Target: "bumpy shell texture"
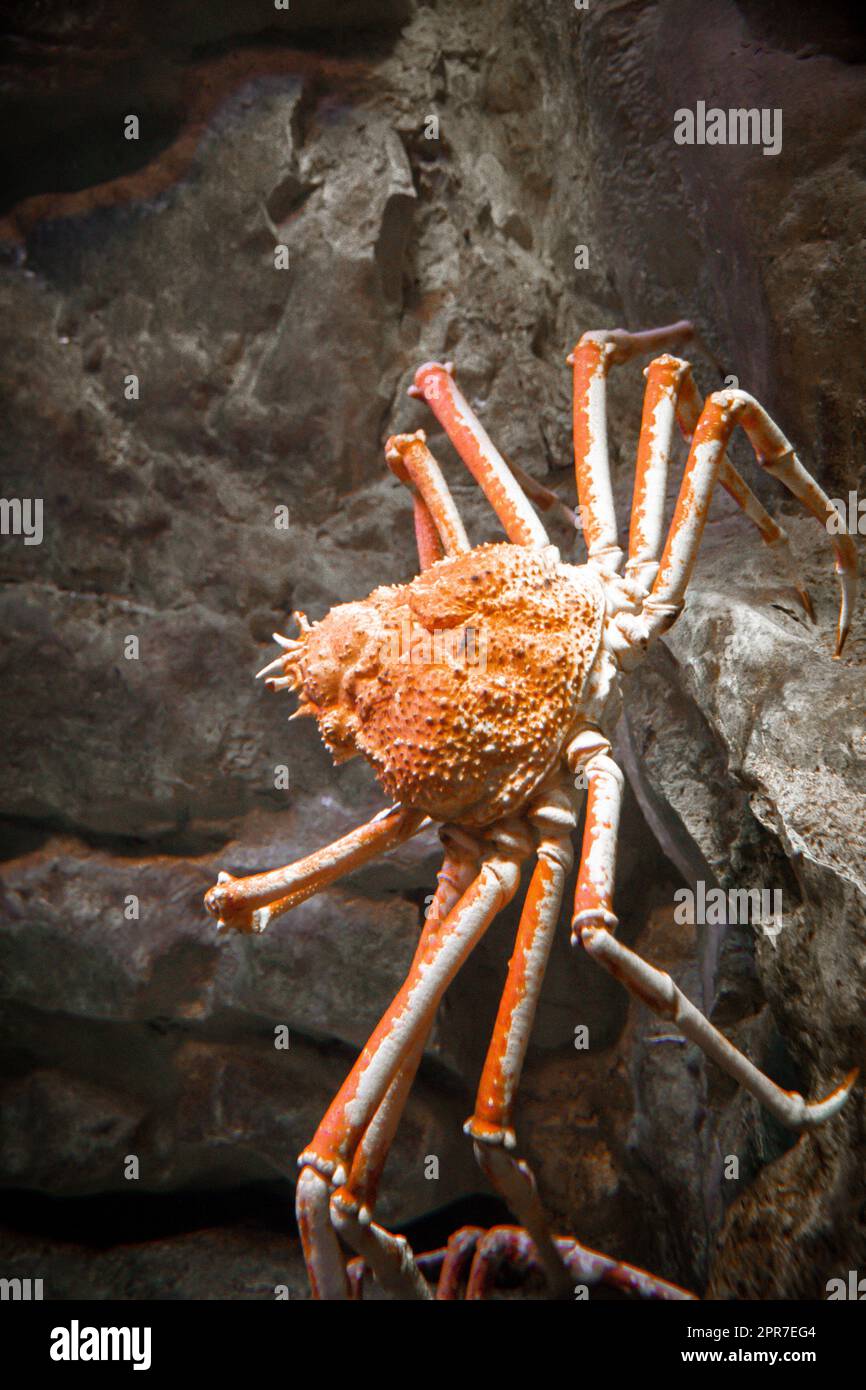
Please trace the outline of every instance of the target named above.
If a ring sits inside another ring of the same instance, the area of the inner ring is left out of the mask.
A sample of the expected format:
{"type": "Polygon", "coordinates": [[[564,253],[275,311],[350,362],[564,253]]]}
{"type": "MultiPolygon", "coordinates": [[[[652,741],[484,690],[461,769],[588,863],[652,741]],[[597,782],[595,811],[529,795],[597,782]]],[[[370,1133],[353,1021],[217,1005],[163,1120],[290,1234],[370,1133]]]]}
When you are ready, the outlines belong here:
{"type": "Polygon", "coordinates": [[[559,759],[599,645],[604,603],[599,587],[585,569],[560,564],[557,551],[491,543],[433,565],[408,585],[378,588],[364,601],[337,606],[308,633],[299,662],[303,701],[318,720],[323,739],[338,762],[362,752],[391,798],[423,810],[437,821],[455,820],[479,827],[519,810],[559,759]]]}

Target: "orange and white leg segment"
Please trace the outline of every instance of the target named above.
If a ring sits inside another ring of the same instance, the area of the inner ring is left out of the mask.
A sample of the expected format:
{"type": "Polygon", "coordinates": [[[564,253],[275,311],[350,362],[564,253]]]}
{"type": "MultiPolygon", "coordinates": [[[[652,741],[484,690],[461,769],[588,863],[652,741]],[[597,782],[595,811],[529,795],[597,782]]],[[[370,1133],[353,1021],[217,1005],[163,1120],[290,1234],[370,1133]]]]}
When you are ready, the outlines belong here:
{"type": "Polygon", "coordinates": [[[765,470],[777,478],[826,529],[832,520],[835,528],[829,532],[835,555],[835,566],[841,593],[835,656],[841,655],[850,627],[851,613],[857,592],[858,576],[856,546],[827,495],[801,463],[793,447],[759,402],[743,391],[727,391],[718,394],[724,399],[725,406],[733,412],[749,439],[758,462],[765,470]]]}
{"type": "Polygon", "coordinates": [[[576,818],[569,798],[565,791],[553,791],[534,805],[527,816],[538,832],[537,860],[522,911],[514,949],[492,1039],[478,1090],[474,1113],[464,1128],[473,1141],[475,1154],[479,1164],[532,1239],[552,1287],[558,1291],[567,1289],[569,1281],[538,1196],[535,1180],[529,1166],[511,1153],[516,1141],[511,1119],[514,1103],[553,938],[558,923],[565,882],[573,860],[571,837],[576,818]]]}
{"type": "Polygon", "coordinates": [[[691,383],[689,364],[667,353],[651,362],[644,372],[646,383],[638,448],[630,526],[628,559],[625,566],[625,575],[636,583],[643,593],[648,593],[657,574],[664,533],[666,491],[670,458],[680,396],[686,382],[691,383]]]}
{"type": "Polygon", "coordinates": [[[487,854],[475,878],[443,920],[435,915],[427,922],[405,983],[379,1023],[319,1127],[312,1142],[299,1159],[302,1170],[309,1169],[335,1190],[330,1197],[331,1218],[336,1228],[363,1254],[391,1287],[400,1286],[405,1297],[428,1297],[405,1242],[374,1226],[370,1213],[363,1205],[363,1179],[375,1168],[403,1098],[403,1085],[417,1049],[422,1046],[443,993],[492,920],[518,889],[520,861],[531,848],[526,832],[516,823],[498,828],[499,849],[487,854]],[[396,1080],[391,1104],[382,1115],[383,1146],[379,1146],[374,1128],[370,1151],[355,1164],[358,1148],[396,1080]],[[361,1186],[361,1194],[352,1191],[353,1170],[361,1186]]]}
{"type": "Polygon", "coordinates": [[[585,766],[589,786],[584,837],[571,939],[579,939],[584,948],[638,999],[673,1024],[782,1122],[793,1129],[807,1129],[822,1123],[842,1107],[857,1075],[856,1069],[824,1100],[808,1104],[801,1095],[781,1089],[725,1038],[686,997],[667,974],[654,968],[613,936],[618,922],[613,912],[613,883],[618,825],[624,780],[604,747],[605,739],[590,729],[573,741],[568,751],[570,766],[585,766]]]}
{"type": "Polygon", "coordinates": [[[429,362],[419,368],[408,394],[424,399],[430,406],[463,461],[479,484],[502,524],[510,541],[517,544],[541,547],[550,544],[546,531],[513,473],[495,447],[453,380],[453,365],[429,362]]]}
{"type": "MultiPolygon", "coordinates": [[[[739,424],[745,429],[759,462],[782,481],[813,515],[825,523],[832,518],[839,525],[838,515],[826,495],[801,464],[791,446],[760,405],[743,391],[725,391],[712,394],[705,403],[693,433],[685,472],[671,526],[651,593],[644,603],[640,619],[625,615],[617,621],[627,640],[644,645],[665,631],[681,611],[705,526],[713,490],[726,463],[725,452],[734,429],[739,424]]],[[[857,585],[856,553],[852,539],[845,531],[831,535],[842,594],[835,655],[839,657],[850,625],[850,612],[857,585]]],[[[745,509],[758,521],[763,510],[755,499],[745,498],[745,509]]],[[[730,466],[726,476],[734,485],[734,497],[746,486],[730,466]]]]}
{"type": "Polygon", "coordinates": [[[687,998],[666,973],[655,968],[617,940],[606,927],[588,923],[580,928],[580,939],[586,950],[635,996],[659,1015],[670,1020],[676,1027],[782,1123],[791,1129],[806,1130],[822,1124],[842,1107],[859,1072],[855,1069],[824,1100],[808,1103],[800,1093],[785,1091],[751,1063],[687,998]]]}
{"type": "Polygon", "coordinates": [[[424,430],[415,433],[392,436],[386,441],[385,456],[388,465],[398,478],[412,490],[415,504],[415,523],[421,568],[425,569],[438,558],[466,553],[470,546],[459,512],[437,462],[427,446],[424,430]]]}
{"type": "MultiPolygon", "coordinates": [[[[814,621],[814,611],[809,594],[797,572],[787,533],[777,521],[771,517],[725,454],[720,465],[718,482],[756,527],[764,543],[775,552],[786,580],[797,592],[807,616],[814,621]]],[[[684,436],[690,441],[698,422],[704,402],[689,372],[683,377],[677,402],[677,419],[684,436]]]]}
{"type": "Polygon", "coordinates": [[[623,558],[613,500],[608,449],[607,414],[607,377],[611,366],[630,360],[635,355],[676,346],[689,340],[693,335],[692,324],[684,321],[663,328],[632,333],[619,329],[588,332],[583,335],[567,359],[573,370],[573,426],[576,484],[589,560],[606,572],[618,572],[623,558]]]}
{"type": "Polygon", "coordinates": [[[613,911],[613,899],[619,824],[624,788],[624,775],[611,756],[611,743],[598,729],[587,728],[574,738],[565,753],[571,771],[583,771],[588,782],[584,831],[575,896],[572,929],[572,944],[576,943],[580,928],[586,923],[595,922],[615,927],[617,920],[613,911]]]}
{"type": "MultiPolygon", "coordinates": [[[[331,1202],[331,1218],[340,1235],[365,1261],[384,1290],[395,1297],[429,1297],[428,1292],[404,1237],[396,1237],[372,1219],[382,1172],[421,1060],[433,1020],[432,1013],[397,1072],[357,1147],[348,1180],[340,1190],[339,1199],[331,1202]]],[[[429,908],[414,961],[423,957],[428,948],[430,939],[477,875],[477,854],[461,845],[448,844],[446,831],[446,857],[438,876],[437,889],[429,908]]]]}
{"type": "Polygon", "coordinates": [[[427,934],[424,951],[417,954],[404,984],[382,1018],[317,1131],[313,1142],[300,1158],[339,1185],[346,1184],[358,1143],[387,1091],[397,1071],[447,987],[493,919],[514,894],[519,882],[519,863],[529,846],[521,852],[496,852],[486,857],[473,883],[445,919],[427,934]]]}
{"type": "Polygon", "coordinates": [[[288,866],[238,879],[225,872],[219,873],[217,882],[205,895],[205,905],[209,913],[217,918],[220,931],[237,930],[243,933],[261,933],[277,917],[287,912],[346,874],[415,835],[429,823],[424,813],[397,805],[333,843],[288,866]]]}

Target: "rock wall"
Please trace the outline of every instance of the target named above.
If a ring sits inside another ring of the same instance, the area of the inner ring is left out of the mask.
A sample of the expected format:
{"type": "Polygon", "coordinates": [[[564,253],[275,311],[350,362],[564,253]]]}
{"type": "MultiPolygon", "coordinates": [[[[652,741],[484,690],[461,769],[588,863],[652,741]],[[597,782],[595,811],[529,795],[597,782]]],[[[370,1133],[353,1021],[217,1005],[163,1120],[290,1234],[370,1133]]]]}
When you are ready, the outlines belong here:
{"type": "MultiPolygon", "coordinates": [[[[413,575],[416,564],[408,498],[381,460],[385,433],[425,425],[476,541],[497,530],[433,421],[405,393],[419,362],[447,356],[502,451],[571,501],[568,349],[585,328],[694,318],[707,351],[694,360],[705,389],[719,385],[719,366],[765,402],[834,497],[863,487],[863,46],[844,6],[799,11],[754,0],[593,0],[586,12],[558,2],[300,4],[262,20],[262,6],[134,5],[104,3],[11,7],[15,45],[3,78],[9,195],[2,220],[3,495],[44,499],[44,541],[0,540],[4,859],[0,881],[3,1076],[0,1181],[9,1190],[79,1199],[130,1193],[125,1157],[140,1159],[139,1192],[188,1195],[293,1179],[295,1158],[407,968],[436,869],[436,838],[420,838],[284,918],[261,939],[216,939],[200,899],[220,867],[239,874],[296,858],[365,819],[384,803],[365,766],[332,768],[309,723],[285,725],[287,705],[252,684],[293,607],[320,618],[332,604],[413,575]],[[783,149],[675,145],[672,112],[697,103],[782,109],[783,149]],[[140,141],[123,138],[127,115],[139,115],[140,141]],[[288,247],[289,269],[274,268],[275,243],[288,247]],[[272,1044],[279,1024],[291,1030],[287,1051],[272,1044]],[[289,792],[275,788],[276,766],[289,768],[289,792]]],[[[754,484],[789,528],[819,615],[812,628],[744,518],[717,501],[685,614],[631,683],[618,748],[638,792],[627,800],[617,903],[624,931],[780,1082],[818,1095],[866,1054],[864,622],[861,604],[843,662],[829,660],[835,598],[828,538],[761,477],[754,484]],[[786,915],[778,936],[731,928],[719,943],[673,921],[674,889],[699,877],[727,886],[782,888],[786,915]]],[[[715,1296],[807,1298],[866,1258],[862,1090],[827,1128],[794,1143],[722,1076],[568,947],[564,915],[525,1075],[518,1130],[558,1228],[715,1296]]],[[[516,918],[498,922],[447,996],[382,1188],[382,1219],[401,1224],[484,1190],[462,1131],[489,1036],[516,918]]],[[[56,1290],[144,1297],[176,1277],[172,1242],[88,1264],[74,1240],[36,1236],[24,1216],[4,1246],[11,1273],[37,1249],[56,1290]]],[[[611,383],[611,448],[620,516],[627,518],[642,378],[634,367],[611,383]]],[[[215,1245],[197,1237],[183,1296],[245,1294],[226,1273],[244,1239],[234,1226],[215,1245]]],[[[274,1280],[272,1235],[247,1282],[274,1280]]],[[[554,521],[552,538],[579,560],[582,544],[554,521]]]]}

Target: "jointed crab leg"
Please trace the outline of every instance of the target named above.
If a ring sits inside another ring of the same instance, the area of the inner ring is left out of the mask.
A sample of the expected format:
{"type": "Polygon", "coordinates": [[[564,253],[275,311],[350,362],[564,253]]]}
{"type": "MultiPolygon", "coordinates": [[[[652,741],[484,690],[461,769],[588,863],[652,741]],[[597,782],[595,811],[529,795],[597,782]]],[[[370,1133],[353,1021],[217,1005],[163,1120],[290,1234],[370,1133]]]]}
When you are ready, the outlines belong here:
{"type": "MultiPolygon", "coordinates": [[[[674,418],[690,441],[699,420],[703,403],[687,362],[666,354],[651,363],[645,371],[647,380],[636,468],[628,560],[624,571],[647,593],[657,573],[662,546],[666,487],[674,418]]],[[[778,553],[787,580],[797,591],[807,616],[814,617],[810,598],[796,571],[786,532],[768,513],[724,454],[719,465],[718,481],[757,528],[764,542],[778,553]]]]}
{"type": "MultiPolygon", "coordinates": [[[[507,1271],[512,1285],[515,1277],[545,1273],[532,1239],[524,1229],[510,1226],[498,1226],[486,1231],[476,1227],[463,1227],[451,1236],[446,1247],[417,1256],[417,1262],[426,1279],[436,1283],[436,1300],[454,1300],[459,1299],[462,1285],[466,1284],[466,1301],[484,1299],[493,1291],[502,1272],[507,1271]]],[[[627,1263],[612,1259],[568,1237],[555,1237],[555,1246],[571,1286],[582,1285],[589,1289],[604,1285],[644,1299],[682,1301],[696,1297],[680,1287],[627,1263]]]]}
{"type": "Polygon", "coordinates": [[[635,996],[661,1016],[667,1018],[788,1128],[800,1130],[813,1128],[827,1120],[842,1107],[858,1074],[857,1068],[851,1071],[842,1083],[820,1101],[806,1102],[802,1095],[782,1089],[761,1071],[695,1008],[667,974],[653,967],[615,938],[607,928],[587,923],[579,928],[580,939],[586,950],[635,996]]]}
{"type": "MultiPolygon", "coordinates": [[[[320,1125],[310,1147],[299,1157],[303,1182],[299,1182],[299,1198],[313,1188],[313,1178],[305,1175],[308,1168],[322,1182],[338,1186],[330,1199],[332,1220],[356,1245],[360,1239],[359,1226],[368,1223],[369,1216],[351,1190],[351,1169],[357,1148],[403,1064],[425,1038],[442,994],[494,917],[515,892],[519,881],[519,863],[530,847],[525,832],[518,824],[498,828],[499,848],[487,854],[475,878],[442,922],[435,915],[426,927],[405,983],[381,1020],[320,1125]]],[[[386,1279],[398,1276],[410,1296],[427,1296],[416,1278],[407,1245],[384,1232],[372,1232],[377,1248],[365,1250],[372,1262],[381,1259],[386,1279]]]]}
{"type": "Polygon", "coordinates": [[[430,406],[460,456],[484,492],[501,522],[510,541],[519,544],[543,547],[549,544],[547,533],[510,469],[495,447],[453,380],[452,365],[431,362],[423,365],[416,372],[414,385],[409,388],[409,394],[424,399],[430,406]]]}
{"type": "MultiPolygon", "coordinates": [[[[559,1237],[555,1242],[558,1256],[567,1274],[569,1286],[580,1285],[592,1288],[604,1285],[647,1299],[675,1301],[693,1300],[694,1295],[637,1267],[610,1258],[590,1249],[571,1239],[559,1237]]],[[[466,1301],[484,1299],[493,1288],[498,1274],[503,1268],[527,1275],[539,1269],[539,1260],[533,1244],[524,1230],[500,1225],[486,1232],[476,1242],[466,1292],[466,1301]]]]}
{"type": "Polygon", "coordinates": [[[679,393],[689,370],[688,364],[681,359],[665,354],[651,362],[645,370],[646,382],[636,467],[629,539],[629,555],[624,572],[647,593],[657,573],[663,538],[667,478],[679,393]]]}
{"type": "Polygon", "coordinates": [[[306,1267],[313,1299],[327,1301],[348,1299],[350,1294],[344,1259],[339,1240],[331,1218],[330,1203],[330,1186],[327,1179],[310,1166],[305,1166],[299,1175],[296,1192],[296,1212],[306,1267]]]}
{"type": "Polygon", "coordinates": [[[660,1015],[669,1019],[692,1041],[788,1127],[799,1129],[813,1128],[833,1115],[843,1104],[857,1075],[856,1069],[825,1100],[809,1103],[799,1094],[781,1089],[725,1038],[686,997],[667,974],[650,965],[614,937],[617,920],[613,912],[612,897],[618,823],[624,780],[603,745],[609,746],[603,736],[590,730],[573,741],[568,751],[570,766],[585,765],[589,784],[584,840],[571,938],[579,939],[588,952],[634,995],[660,1015]]]}
{"type": "MultiPolygon", "coordinates": [[[[397,477],[415,491],[416,504],[420,500],[438,534],[445,555],[450,556],[468,552],[470,545],[456,505],[435,459],[426,444],[426,435],[422,429],[415,433],[392,436],[386,441],[385,456],[388,465],[397,477]]],[[[424,526],[419,527],[419,509],[416,505],[416,533],[418,537],[422,568],[427,568],[425,551],[430,549],[424,526]]]]}
{"type": "MultiPolygon", "coordinates": [[[[823,522],[839,517],[826,495],[800,463],[790,444],[755,400],[742,391],[725,391],[712,394],[706,401],[693,434],[687,464],[672,523],[653,588],[643,607],[643,641],[648,641],[665,631],[681,610],[708,513],[709,504],[731,434],[737,424],[743,425],[760,463],[783,482],[814,516],[823,522]]],[[[857,587],[856,551],[849,535],[845,532],[832,535],[842,595],[835,656],[840,656],[850,624],[850,609],[857,587]]]]}
{"type": "Polygon", "coordinates": [[[335,842],[288,866],[238,879],[225,872],[219,874],[217,883],[205,896],[205,907],[218,921],[222,932],[233,928],[245,933],[264,931],[270,921],[290,910],[349,872],[416,834],[428,823],[424,813],[397,805],[335,842]]]}
{"type": "Polygon", "coordinates": [[[576,513],[558,495],[535,478],[512,460],[508,458],[505,462],[528,498],[543,512],[553,512],[571,527],[578,528],[579,522],[576,513]]]}
{"type": "Polygon", "coordinates": [[[573,860],[570,836],[576,822],[573,810],[564,790],[548,794],[528,815],[540,832],[536,863],[522,911],[514,951],[478,1091],[474,1113],[464,1129],[473,1139],[478,1162],[532,1238],[553,1289],[560,1292],[568,1287],[568,1279],[539,1200],[535,1180],[527,1164],[508,1152],[516,1143],[512,1122],[512,1110],[559,914],[565,882],[573,860]]]}
{"type": "Polygon", "coordinates": [[[430,1292],[418,1273],[405,1238],[394,1237],[377,1226],[365,1239],[361,1227],[374,1225],[348,1185],[349,1170],[360,1140],[402,1065],[427,1034],[443,992],[498,913],[515,894],[520,876],[520,862],[528,848],[523,830],[515,824],[512,842],[486,857],[477,876],[443,923],[433,923],[422,948],[418,949],[403,987],[378,1025],[317,1130],[312,1142],[299,1158],[300,1166],[316,1170],[317,1175],[337,1185],[331,1196],[331,1217],[336,1227],[374,1265],[379,1263],[386,1283],[401,1286],[405,1297],[430,1298],[430,1292]]]}
{"type": "MultiPolygon", "coordinates": [[[[718,481],[758,530],[764,542],[779,555],[786,580],[796,589],[803,607],[808,616],[814,620],[814,612],[809,594],[797,572],[788,537],[783,527],[771,517],[725,454],[720,465],[718,481]]],[[[677,418],[684,436],[690,440],[701,414],[703,401],[690,371],[683,375],[677,401],[677,418]]]]}
{"type": "Polygon", "coordinates": [[[607,376],[611,366],[627,361],[636,354],[674,346],[689,340],[693,335],[692,324],[684,322],[633,334],[622,330],[605,330],[585,333],[566,360],[573,368],[573,424],[576,483],[589,559],[605,571],[618,571],[623,559],[612,492],[607,437],[607,376]]]}
{"type": "MultiPolygon", "coordinates": [[[[369,1213],[374,1209],[380,1177],[429,1033],[429,1027],[419,1037],[395,1076],[385,1097],[369,1124],[355,1153],[346,1189],[369,1213]]],[[[442,866],[437,877],[437,889],[428,909],[413,961],[413,966],[422,960],[444,921],[478,874],[478,857],[461,844],[449,843],[445,830],[446,851],[442,866]]]]}
{"type": "MultiPolygon", "coordinates": [[[[824,527],[832,520],[842,527],[839,515],[827,495],[801,463],[793,447],[759,402],[745,392],[729,390],[719,394],[742,426],[749,439],[759,464],[781,482],[824,527]]],[[[846,529],[830,532],[835,555],[841,593],[835,656],[841,655],[850,628],[851,612],[857,591],[857,557],[855,545],[846,529]]]]}
{"type": "MultiPolygon", "coordinates": [[[[433,1020],[435,1008],[419,1031],[415,1042],[399,1068],[385,1096],[367,1127],[355,1153],[349,1178],[331,1209],[334,1222],[342,1238],[364,1258],[384,1290],[395,1297],[428,1297],[429,1293],[413,1259],[406,1238],[394,1236],[371,1219],[382,1171],[420,1062],[433,1020]]],[[[459,846],[447,846],[445,860],[438,876],[437,890],[429,909],[415,955],[415,962],[423,957],[433,936],[440,930],[443,920],[470,885],[477,873],[477,857],[459,846]]]]}
{"type": "Polygon", "coordinates": [[[624,788],[624,776],[611,755],[611,744],[599,730],[587,728],[573,740],[565,752],[571,770],[583,769],[588,786],[584,832],[575,895],[572,940],[575,944],[578,926],[588,920],[614,926],[613,899],[618,828],[624,788]]]}
{"type": "Polygon", "coordinates": [[[519,883],[519,863],[529,849],[523,829],[516,822],[511,842],[485,856],[477,876],[444,921],[428,934],[424,950],[417,953],[405,982],[377,1026],[300,1160],[340,1185],[346,1183],[358,1143],[388,1089],[400,1065],[425,1027],[442,994],[495,916],[512,897],[519,883]]]}

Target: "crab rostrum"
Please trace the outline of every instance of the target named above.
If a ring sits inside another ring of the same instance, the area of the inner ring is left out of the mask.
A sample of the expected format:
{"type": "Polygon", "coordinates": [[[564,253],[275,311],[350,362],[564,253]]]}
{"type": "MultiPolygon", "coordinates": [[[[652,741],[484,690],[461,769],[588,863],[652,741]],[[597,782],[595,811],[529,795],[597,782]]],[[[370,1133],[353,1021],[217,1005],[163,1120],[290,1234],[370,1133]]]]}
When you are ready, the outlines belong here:
{"type": "Polygon", "coordinates": [[[388,439],[385,460],[412,492],[421,573],[410,584],[379,588],[363,601],[342,604],[313,626],[299,613],[297,638],[277,637],[282,653],[261,672],[270,687],[300,692],[298,715],[312,715],[337,763],[362,753],[395,804],[334,844],[282,869],[238,879],[223,872],[205,900],[223,930],[253,932],[350,871],[435,822],[439,824],[445,858],[406,981],[384,1014],[300,1160],[296,1207],[313,1294],[325,1298],[356,1297],[364,1282],[344,1252],[354,1250],[384,1289],[396,1297],[482,1297],[503,1263],[543,1272],[555,1296],[581,1282],[605,1282],[648,1297],[689,1297],[675,1285],[551,1234],[529,1167],[518,1157],[511,1113],[572,858],[579,783],[586,788],[585,821],[572,920],[572,940],[643,1002],[672,1023],[786,1125],[799,1129],[821,1124],[843,1106],[856,1072],[821,1101],[812,1102],[773,1083],[690,1003],[670,978],[618,941],[613,906],[615,855],[624,780],[609,743],[620,710],[621,673],[635,665],[681,612],[715,486],[721,483],[774,552],[811,618],[811,603],[792,563],[787,536],[725,457],[731,434],[741,425],[758,459],[829,532],[842,594],[834,655],[841,655],[857,590],[856,552],[831,503],[759,403],[740,389],[717,392],[702,402],[687,362],[668,353],[694,336],[689,322],[644,332],[609,331],[585,333],[573,351],[575,468],[587,563],[565,563],[534,510],[573,513],[551,492],[501,457],[455,384],[451,364],[422,365],[409,392],[427,401],[502,522],[508,542],[470,547],[456,505],[421,431],[388,439]],[[379,1177],[443,993],[498,912],[515,895],[525,858],[534,864],[473,1115],[465,1125],[480,1165],[514,1214],[518,1226],[456,1232],[445,1251],[421,1257],[373,1219],[379,1177]],[[607,452],[606,383],[612,365],[658,350],[647,370],[627,558],[619,545],[607,452]],[[665,536],[664,505],[670,453],[677,424],[691,443],[672,523],[665,536]]]}

